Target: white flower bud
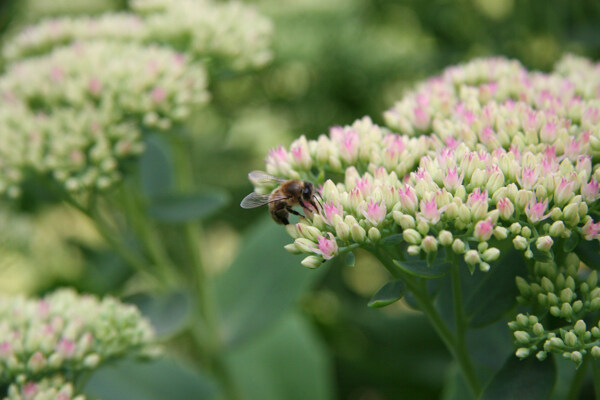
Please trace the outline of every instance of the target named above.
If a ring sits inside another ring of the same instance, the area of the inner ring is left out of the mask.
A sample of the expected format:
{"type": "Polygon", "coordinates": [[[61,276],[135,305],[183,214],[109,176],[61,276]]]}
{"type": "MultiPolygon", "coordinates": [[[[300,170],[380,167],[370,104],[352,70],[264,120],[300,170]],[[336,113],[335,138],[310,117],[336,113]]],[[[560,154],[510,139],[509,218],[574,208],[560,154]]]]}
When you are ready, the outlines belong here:
{"type": "Polygon", "coordinates": [[[313,255],[304,258],[301,262],[302,265],[307,268],[313,269],[318,267],[323,263],[323,259],[320,257],[313,255]]]}

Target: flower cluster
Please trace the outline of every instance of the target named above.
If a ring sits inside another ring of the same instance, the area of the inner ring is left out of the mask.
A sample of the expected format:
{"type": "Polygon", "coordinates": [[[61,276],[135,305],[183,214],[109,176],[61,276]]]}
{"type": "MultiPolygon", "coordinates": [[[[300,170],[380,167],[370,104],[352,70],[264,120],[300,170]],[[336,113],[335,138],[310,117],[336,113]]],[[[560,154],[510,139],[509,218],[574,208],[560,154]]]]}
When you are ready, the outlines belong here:
{"type": "MultiPolygon", "coordinates": [[[[326,260],[358,247],[376,250],[394,247],[390,252],[395,259],[413,256],[432,261],[441,249],[449,260],[461,257],[472,273],[476,267],[485,272],[498,263],[509,247],[520,251],[530,267],[529,276],[516,279],[521,302],[536,311],[530,315],[519,315],[510,325],[518,345],[517,356],[524,357],[536,353],[541,360],[550,352],[559,352],[578,363],[587,352],[600,358],[600,326],[588,329],[584,319],[600,307],[600,290],[595,272],[579,274],[580,262],[573,250],[581,246],[597,249],[600,236],[600,169],[596,163],[600,154],[600,67],[583,59],[570,56],[563,59],[552,74],[529,72],[517,62],[499,58],[479,60],[448,69],[440,76],[422,83],[383,115],[388,125],[403,134],[396,134],[362,119],[351,126],[334,128],[317,140],[298,139],[289,149],[280,147],[270,152],[266,159],[266,172],[290,179],[306,179],[319,182],[323,203],[317,213],[306,210],[307,217],[286,228],[294,242],[285,247],[291,253],[308,255],[301,264],[314,269],[326,260]],[[552,330],[544,326],[546,314],[563,321],[562,327],[552,330]]],[[[257,191],[266,192],[272,188],[255,183],[257,191]]]]}
{"type": "Polygon", "coordinates": [[[202,67],[189,61],[185,56],[165,48],[114,42],[84,42],[58,48],[47,55],[29,59],[12,64],[6,74],[0,78],[0,160],[0,193],[17,196],[21,182],[27,178],[27,174],[43,174],[50,173],[70,191],[93,188],[104,189],[120,178],[119,161],[140,153],[143,149],[140,128],[165,129],[183,120],[195,105],[205,102],[207,98],[205,73],[202,67]]]}
{"type": "Polygon", "coordinates": [[[102,40],[168,45],[188,54],[193,59],[212,57],[222,60],[230,68],[239,69],[264,66],[271,58],[270,45],[272,30],[272,23],[251,7],[238,2],[221,3],[212,1],[177,0],[137,0],[131,4],[134,13],[110,13],[95,17],[82,16],[49,19],[25,29],[9,41],[3,49],[3,55],[9,62],[46,53],[55,47],[79,41],[102,40]]]}
{"type": "MultiPolygon", "coordinates": [[[[3,384],[15,383],[20,384],[23,375],[28,379],[42,377],[50,377],[58,373],[68,373],[72,376],[81,371],[94,369],[104,361],[132,353],[141,356],[151,356],[158,350],[153,343],[154,335],[149,323],[134,306],[125,305],[112,298],[106,298],[100,301],[92,296],[78,295],[73,291],[64,289],[55,292],[39,300],[14,297],[0,299],[0,379],[3,384]]],[[[23,389],[38,387],[24,384],[23,389]]]]}
{"type": "Polygon", "coordinates": [[[446,142],[456,140],[464,142],[474,149],[485,148],[490,151],[500,146],[506,149],[513,145],[521,150],[541,151],[545,147],[554,146],[558,155],[587,154],[597,156],[600,149],[600,81],[598,77],[598,68],[586,60],[567,55],[557,66],[555,73],[549,74],[527,71],[517,62],[500,58],[479,60],[447,69],[441,76],[433,78],[419,85],[415,91],[407,95],[392,108],[383,114],[388,125],[408,135],[425,134],[438,136],[446,142]]]}
{"type": "Polygon", "coordinates": [[[517,284],[520,294],[517,299],[520,303],[532,305],[538,310],[537,314],[542,315],[548,313],[564,324],[555,330],[544,326],[536,315],[517,315],[515,320],[509,323],[518,347],[516,355],[521,358],[534,354],[542,361],[550,353],[558,353],[580,365],[584,355],[589,353],[595,358],[600,358],[600,324],[588,327],[584,319],[589,313],[600,310],[600,287],[598,287],[598,275],[596,271],[587,274],[585,278],[580,275],[580,261],[574,253],[570,253],[566,258],[564,266],[553,262],[547,263],[536,262],[531,280],[517,276],[517,284]]]}
{"type": "Polygon", "coordinates": [[[9,386],[7,396],[3,400],[85,400],[85,395],[75,395],[74,385],[69,382],[65,382],[64,378],[58,375],[51,378],[45,378],[39,381],[28,381],[22,374],[17,381],[9,386]]]}

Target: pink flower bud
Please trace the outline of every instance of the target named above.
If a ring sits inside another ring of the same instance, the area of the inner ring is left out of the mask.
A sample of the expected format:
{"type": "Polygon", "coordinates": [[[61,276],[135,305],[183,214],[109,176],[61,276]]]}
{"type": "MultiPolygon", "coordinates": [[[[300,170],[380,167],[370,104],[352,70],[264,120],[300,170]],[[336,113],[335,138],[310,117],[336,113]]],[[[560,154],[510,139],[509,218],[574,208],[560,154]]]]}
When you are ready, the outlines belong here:
{"type": "Polygon", "coordinates": [[[581,231],[583,235],[586,240],[592,240],[599,237],[600,229],[600,222],[596,223],[594,223],[592,219],[589,219],[581,229],[581,231]]]}
{"type": "Polygon", "coordinates": [[[514,212],[514,207],[512,203],[508,198],[504,197],[499,199],[497,204],[496,206],[497,208],[500,212],[501,217],[506,220],[509,220],[512,216],[514,212]]]}
{"type": "Polygon", "coordinates": [[[333,258],[338,252],[338,246],[336,241],[334,237],[331,233],[328,233],[329,240],[324,236],[319,235],[317,239],[318,243],[319,254],[322,254],[323,259],[327,260],[333,258]]]}
{"type": "Polygon", "coordinates": [[[564,176],[556,187],[554,191],[554,203],[560,206],[565,204],[575,195],[574,193],[575,181],[568,181],[564,176]]]}
{"type": "Polygon", "coordinates": [[[493,233],[494,225],[490,217],[486,219],[477,222],[474,229],[474,236],[477,240],[481,241],[485,241],[489,240],[493,233]]]}
{"type": "Polygon", "coordinates": [[[370,199],[365,210],[364,206],[361,210],[362,213],[365,217],[372,225],[376,226],[380,224],[385,218],[387,212],[385,204],[382,202],[376,202],[372,199],[370,199]]]}

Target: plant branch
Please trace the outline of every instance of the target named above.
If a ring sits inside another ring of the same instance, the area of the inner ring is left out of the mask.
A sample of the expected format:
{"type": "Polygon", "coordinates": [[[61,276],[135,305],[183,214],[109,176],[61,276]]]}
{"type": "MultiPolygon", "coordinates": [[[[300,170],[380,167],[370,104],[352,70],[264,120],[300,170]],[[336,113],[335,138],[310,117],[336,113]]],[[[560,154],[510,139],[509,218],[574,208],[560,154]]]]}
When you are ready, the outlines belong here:
{"type": "MultiPolygon", "coordinates": [[[[478,398],[481,393],[482,389],[474,369],[471,359],[466,350],[466,346],[460,344],[464,339],[457,339],[452,333],[445,323],[436,309],[425,287],[425,282],[421,281],[397,268],[389,256],[378,248],[370,248],[371,252],[378,258],[383,265],[392,275],[395,279],[402,279],[414,296],[422,312],[426,315],[453,358],[457,361],[462,374],[474,397],[478,398]]],[[[460,306],[460,310],[458,315],[463,315],[462,302],[455,299],[455,306],[460,306]]],[[[461,329],[464,330],[464,322],[461,329]]]]}

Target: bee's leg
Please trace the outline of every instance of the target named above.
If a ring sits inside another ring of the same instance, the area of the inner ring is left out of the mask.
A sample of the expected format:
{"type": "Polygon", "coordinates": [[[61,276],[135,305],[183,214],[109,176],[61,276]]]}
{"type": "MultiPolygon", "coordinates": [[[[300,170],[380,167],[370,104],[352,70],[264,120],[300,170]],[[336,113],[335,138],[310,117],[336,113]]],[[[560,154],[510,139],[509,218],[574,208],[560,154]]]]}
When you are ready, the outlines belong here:
{"type": "Polygon", "coordinates": [[[277,210],[271,214],[276,223],[287,225],[289,224],[289,221],[288,216],[289,216],[287,208],[284,208],[277,210]]]}
{"type": "Polygon", "coordinates": [[[297,211],[290,207],[286,208],[286,210],[290,213],[291,213],[300,217],[306,218],[303,214],[297,211]]]}

